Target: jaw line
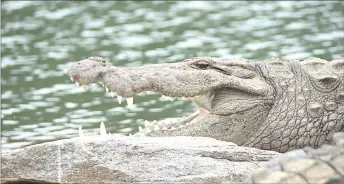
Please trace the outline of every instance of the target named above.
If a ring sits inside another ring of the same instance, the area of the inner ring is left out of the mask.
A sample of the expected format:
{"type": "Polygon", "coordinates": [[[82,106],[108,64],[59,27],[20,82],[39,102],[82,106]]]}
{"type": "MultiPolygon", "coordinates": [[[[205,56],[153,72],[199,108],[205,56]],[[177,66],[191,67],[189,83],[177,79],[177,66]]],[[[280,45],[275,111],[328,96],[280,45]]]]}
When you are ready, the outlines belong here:
{"type": "MultiPolygon", "coordinates": [[[[142,134],[148,135],[151,133],[162,133],[165,131],[172,131],[177,129],[184,128],[188,126],[197,122],[196,120],[200,117],[211,113],[209,111],[197,105],[198,109],[193,113],[186,117],[182,118],[181,118],[177,121],[167,123],[163,120],[160,122],[154,122],[149,125],[149,126],[145,125],[145,127],[143,130],[140,126],[139,128],[140,132],[138,133],[144,133],[142,134]],[[166,123],[160,123],[164,121],[166,123]]],[[[108,88],[104,85],[102,81],[87,83],[87,82],[82,83],[80,80],[81,79],[74,76],[74,77],[68,72],[65,73],[71,78],[71,81],[75,82],[77,87],[81,86],[86,90],[89,84],[93,83],[97,83],[102,85],[107,91],[108,93],[108,88]]],[[[185,100],[191,100],[195,102],[193,98],[195,97],[198,98],[203,95],[194,95],[196,96],[188,97],[181,97],[185,100]]],[[[168,98],[174,98],[172,97],[164,96],[168,98]]]]}
{"type": "Polygon", "coordinates": [[[182,128],[184,128],[195,123],[194,119],[195,120],[199,118],[198,117],[202,116],[202,112],[198,109],[197,111],[182,119],[178,121],[168,123],[154,122],[148,125],[148,127],[146,124],[144,129],[140,129],[140,131],[139,133],[150,136],[150,135],[155,136],[163,135],[165,133],[163,132],[173,131],[182,128]]]}

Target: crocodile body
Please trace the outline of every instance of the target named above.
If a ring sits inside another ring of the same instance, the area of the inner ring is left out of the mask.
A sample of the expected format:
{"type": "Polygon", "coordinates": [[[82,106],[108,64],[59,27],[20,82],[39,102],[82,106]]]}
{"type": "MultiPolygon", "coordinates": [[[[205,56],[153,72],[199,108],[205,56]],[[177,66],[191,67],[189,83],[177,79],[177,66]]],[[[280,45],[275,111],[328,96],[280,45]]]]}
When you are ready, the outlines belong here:
{"type": "Polygon", "coordinates": [[[132,98],[135,94],[147,91],[158,92],[165,96],[190,98],[196,101],[199,106],[199,110],[191,115],[177,122],[167,122],[146,123],[146,128],[140,131],[149,136],[203,136],[233,142],[239,145],[283,152],[308,146],[316,148],[325,143],[331,143],[333,132],[344,132],[344,58],[336,58],[330,62],[317,58],[309,58],[303,61],[282,61],[278,59],[271,59],[263,61],[249,61],[245,59],[234,59],[203,57],[190,58],[178,63],[146,65],[147,66],[122,68],[113,66],[102,58],[96,57],[92,57],[80,61],[71,66],[67,71],[72,80],[85,87],[91,83],[102,83],[108,91],[127,98],[130,107],[132,103],[132,98]]]}

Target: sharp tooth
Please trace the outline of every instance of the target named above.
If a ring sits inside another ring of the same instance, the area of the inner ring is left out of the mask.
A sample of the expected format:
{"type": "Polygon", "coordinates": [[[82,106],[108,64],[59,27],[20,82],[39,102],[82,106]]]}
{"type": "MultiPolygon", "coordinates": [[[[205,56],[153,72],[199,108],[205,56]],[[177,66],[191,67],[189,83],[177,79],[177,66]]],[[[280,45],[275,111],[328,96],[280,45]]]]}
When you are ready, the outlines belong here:
{"type": "Polygon", "coordinates": [[[163,127],[162,130],[167,130],[167,128],[165,127],[163,127]]]}
{"type": "Polygon", "coordinates": [[[148,122],[150,121],[145,120],[144,124],[146,129],[149,128],[149,129],[153,129],[154,125],[155,124],[148,122]]]}
{"type": "Polygon", "coordinates": [[[109,93],[109,89],[106,87],[105,86],[106,90],[106,93],[109,93]]]}
{"type": "Polygon", "coordinates": [[[129,97],[131,98],[126,98],[127,103],[129,108],[132,108],[133,106],[133,97],[129,97]]]}
{"type": "Polygon", "coordinates": [[[74,81],[72,77],[70,77],[71,81],[74,81]]]}
{"type": "Polygon", "coordinates": [[[77,82],[75,82],[75,83],[78,88],[80,84],[77,82]]]}
{"type": "Polygon", "coordinates": [[[100,84],[104,87],[105,85],[101,82],[97,82],[100,84]]]}
{"type": "Polygon", "coordinates": [[[150,126],[150,125],[149,121],[145,120],[144,123],[145,127],[150,126]]]}
{"type": "Polygon", "coordinates": [[[142,133],[143,133],[143,129],[140,125],[139,127],[139,132],[142,133]]]}
{"type": "Polygon", "coordinates": [[[186,121],[183,121],[179,122],[179,124],[185,126],[187,122],[186,121]]]}
{"type": "Polygon", "coordinates": [[[81,86],[85,89],[83,90],[87,90],[88,86],[84,84],[81,86]]]}
{"type": "Polygon", "coordinates": [[[161,98],[161,100],[164,100],[162,101],[166,100],[166,96],[162,95],[161,98]]]}
{"type": "Polygon", "coordinates": [[[79,137],[84,137],[83,131],[82,130],[82,126],[80,126],[79,129],[79,137]]]}
{"type": "Polygon", "coordinates": [[[117,99],[119,104],[121,104],[122,100],[122,97],[118,95],[117,94],[117,99]]]}
{"type": "Polygon", "coordinates": [[[168,100],[172,101],[175,99],[173,97],[169,97],[169,96],[162,95],[161,98],[161,100],[166,101],[164,100],[168,100]]]}
{"type": "Polygon", "coordinates": [[[153,131],[149,128],[144,129],[146,130],[146,133],[149,133],[153,131]]]}
{"type": "Polygon", "coordinates": [[[156,131],[160,130],[159,126],[157,125],[154,126],[154,131],[156,131]]]}
{"type": "Polygon", "coordinates": [[[66,69],[65,68],[64,73],[67,74],[68,69],[66,69]]]}
{"type": "Polygon", "coordinates": [[[114,96],[114,92],[111,92],[112,99],[114,96]]]}
{"type": "Polygon", "coordinates": [[[100,130],[100,135],[106,135],[107,134],[106,131],[105,126],[103,122],[102,121],[100,125],[100,129],[99,132],[100,130]]]}
{"type": "Polygon", "coordinates": [[[184,125],[189,125],[193,123],[189,122],[184,125]]]}
{"type": "Polygon", "coordinates": [[[129,136],[132,136],[131,132],[130,134],[129,132],[129,136]]]}

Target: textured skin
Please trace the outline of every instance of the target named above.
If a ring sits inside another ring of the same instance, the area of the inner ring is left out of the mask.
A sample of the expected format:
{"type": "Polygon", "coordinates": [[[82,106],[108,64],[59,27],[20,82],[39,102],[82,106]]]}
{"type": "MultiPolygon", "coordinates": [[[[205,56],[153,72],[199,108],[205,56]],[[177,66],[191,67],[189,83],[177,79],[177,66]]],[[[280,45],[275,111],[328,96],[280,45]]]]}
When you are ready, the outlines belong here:
{"type": "Polygon", "coordinates": [[[259,148],[276,150],[280,152],[308,146],[318,147],[323,144],[331,142],[332,132],[337,132],[344,131],[344,103],[343,68],[335,70],[326,61],[313,58],[304,61],[300,64],[296,62],[283,62],[275,60],[266,64],[264,73],[274,86],[275,92],[275,99],[273,108],[270,109],[267,119],[259,128],[255,136],[248,141],[245,145],[253,146],[259,148]]]}
{"type": "Polygon", "coordinates": [[[273,183],[293,183],[304,184],[315,183],[340,184],[344,183],[344,133],[335,133],[334,140],[335,145],[324,145],[317,149],[307,148],[291,151],[286,153],[271,160],[263,167],[254,172],[252,176],[248,179],[248,183],[264,184],[273,183]]]}
{"type": "Polygon", "coordinates": [[[191,97],[200,95],[204,97],[196,99],[200,107],[201,111],[180,122],[169,124],[163,123],[157,124],[153,131],[143,131],[150,136],[204,136],[232,142],[241,145],[282,152],[308,146],[317,147],[325,143],[330,143],[334,132],[344,132],[344,58],[337,58],[330,62],[317,58],[310,58],[303,61],[282,61],[278,59],[273,59],[257,62],[248,62],[244,59],[231,59],[204,57],[191,58],[178,63],[160,64],[129,68],[121,68],[113,66],[101,58],[92,57],[75,63],[67,70],[67,74],[75,81],[83,84],[96,83],[101,83],[119,95],[127,97],[131,97],[138,93],[145,91],[151,91],[158,92],[164,95],[174,97],[191,97]]]}

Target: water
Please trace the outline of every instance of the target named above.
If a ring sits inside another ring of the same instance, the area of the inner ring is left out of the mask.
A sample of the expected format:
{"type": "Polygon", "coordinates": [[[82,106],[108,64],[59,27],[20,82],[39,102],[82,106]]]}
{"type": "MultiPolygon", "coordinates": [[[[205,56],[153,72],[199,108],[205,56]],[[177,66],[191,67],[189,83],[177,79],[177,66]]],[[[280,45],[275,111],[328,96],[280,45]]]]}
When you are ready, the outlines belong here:
{"type": "Polygon", "coordinates": [[[142,125],[144,120],[158,120],[181,117],[196,111],[193,102],[179,100],[173,101],[162,101],[158,95],[141,95],[134,98],[137,108],[130,110],[124,107],[126,103],[118,104],[117,100],[105,95],[104,89],[98,85],[91,85],[89,91],[77,88],[63,72],[70,61],[76,61],[92,56],[101,56],[118,66],[138,66],[150,63],[163,63],[172,62],[195,56],[236,57],[243,57],[254,60],[266,59],[272,57],[279,57],[283,59],[302,59],[312,56],[330,59],[344,53],[344,2],[313,2],[309,1],[297,2],[290,1],[268,2],[214,2],[206,1],[192,2],[180,1],[176,2],[146,1],[138,3],[126,1],[118,2],[107,1],[103,2],[71,2],[41,1],[13,2],[3,2],[1,9],[2,14],[1,37],[1,66],[2,70],[1,87],[1,109],[2,147],[4,151],[44,142],[78,136],[78,127],[83,125],[84,133],[90,135],[98,133],[100,122],[103,121],[109,132],[126,134],[137,132],[138,125],[142,125]]]}

